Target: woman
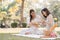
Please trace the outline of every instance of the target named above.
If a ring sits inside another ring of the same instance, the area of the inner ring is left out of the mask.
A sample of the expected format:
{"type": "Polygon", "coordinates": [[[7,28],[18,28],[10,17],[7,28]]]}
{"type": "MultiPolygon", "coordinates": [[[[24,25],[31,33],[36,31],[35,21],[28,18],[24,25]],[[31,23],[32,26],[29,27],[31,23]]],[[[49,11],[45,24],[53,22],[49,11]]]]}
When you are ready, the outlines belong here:
{"type": "Polygon", "coordinates": [[[39,34],[37,35],[42,34],[42,32],[38,30],[39,26],[40,16],[38,16],[36,15],[34,10],[32,8],[30,11],[30,24],[29,22],[30,28],[24,31],[24,29],[22,34],[39,34]]]}
{"type": "MultiPolygon", "coordinates": [[[[54,29],[53,31],[52,29],[51,33],[50,30],[51,28],[55,29],[56,28],[53,28],[54,22],[53,16],[52,15],[47,8],[44,8],[44,10],[43,8],[41,12],[42,14],[46,20],[42,20],[42,24],[45,25],[46,25],[46,30],[44,31],[45,37],[51,37],[51,34],[53,34],[54,29]]],[[[54,37],[56,37],[55,33],[54,33],[54,37]]],[[[52,37],[53,37],[53,36],[52,36],[52,37]]]]}

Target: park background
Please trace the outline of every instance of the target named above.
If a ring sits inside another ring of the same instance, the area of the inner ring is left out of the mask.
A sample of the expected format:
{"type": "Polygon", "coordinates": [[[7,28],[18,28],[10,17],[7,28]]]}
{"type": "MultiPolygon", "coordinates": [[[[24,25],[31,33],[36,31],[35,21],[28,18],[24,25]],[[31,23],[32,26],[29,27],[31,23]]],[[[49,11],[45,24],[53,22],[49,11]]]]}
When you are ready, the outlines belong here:
{"type": "MultiPolygon", "coordinates": [[[[48,8],[52,15],[53,15],[54,19],[54,21],[58,23],[58,27],[55,29],[58,34],[60,35],[60,0],[0,0],[0,40],[40,40],[40,38],[38,39],[30,38],[24,37],[20,37],[14,36],[11,34],[15,33],[13,34],[20,33],[21,30],[23,29],[23,30],[29,27],[28,23],[29,21],[29,11],[30,9],[34,9],[37,15],[39,15],[43,18],[41,15],[41,10],[44,8],[48,8]]],[[[41,26],[41,29],[43,29],[43,26],[41,26]]],[[[60,38],[55,39],[58,40],[60,40],[60,38]]]]}
{"type": "Polygon", "coordinates": [[[29,21],[29,11],[30,9],[34,9],[36,12],[36,14],[41,16],[41,10],[44,8],[48,8],[53,16],[56,23],[57,22],[58,22],[58,26],[59,26],[60,20],[60,0],[0,0],[0,27],[3,28],[13,28],[20,27],[18,28],[24,27],[28,27],[28,25],[27,25],[29,21]]]}

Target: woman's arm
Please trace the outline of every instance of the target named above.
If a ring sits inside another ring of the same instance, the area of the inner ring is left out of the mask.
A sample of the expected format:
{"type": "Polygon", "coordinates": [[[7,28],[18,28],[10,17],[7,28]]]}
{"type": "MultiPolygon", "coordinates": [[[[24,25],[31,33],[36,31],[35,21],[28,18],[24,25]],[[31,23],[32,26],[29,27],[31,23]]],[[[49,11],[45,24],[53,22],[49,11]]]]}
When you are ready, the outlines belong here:
{"type": "Polygon", "coordinates": [[[49,36],[52,31],[58,26],[57,23],[55,24],[48,30],[44,31],[44,34],[47,36],[49,36]]]}
{"type": "Polygon", "coordinates": [[[51,27],[49,31],[51,32],[59,25],[57,23],[55,24],[51,27]]]}
{"type": "Polygon", "coordinates": [[[30,26],[35,25],[36,26],[40,24],[37,22],[30,22],[29,24],[30,26]]]}
{"type": "Polygon", "coordinates": [[[45,34],[48,35],[59,25],[56,24],[58,23],[54,24],[54,20],[52,16],[49,16],[48,18],[48,22],[45,23],[50,26],[47,27],[51,26],[49,30],[45,31],[45,34]]]}

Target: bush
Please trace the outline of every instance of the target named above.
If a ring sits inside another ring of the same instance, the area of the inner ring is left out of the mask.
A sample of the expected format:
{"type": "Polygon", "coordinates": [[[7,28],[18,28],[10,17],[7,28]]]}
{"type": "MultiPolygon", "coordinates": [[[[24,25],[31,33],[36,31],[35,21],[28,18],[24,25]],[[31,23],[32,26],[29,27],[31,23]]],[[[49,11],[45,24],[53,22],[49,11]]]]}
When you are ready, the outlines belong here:
{"type": "Polygon", "coordinates": [[[17,27],[17,23],[15,22],[13,23],[11,23],[12,28],[16,28],[17,27]]]}
{"type": "Polygon", "coordinates": [[[22,23],[23,28],[26,28],[27,24],[28,23],[22,23]]]}

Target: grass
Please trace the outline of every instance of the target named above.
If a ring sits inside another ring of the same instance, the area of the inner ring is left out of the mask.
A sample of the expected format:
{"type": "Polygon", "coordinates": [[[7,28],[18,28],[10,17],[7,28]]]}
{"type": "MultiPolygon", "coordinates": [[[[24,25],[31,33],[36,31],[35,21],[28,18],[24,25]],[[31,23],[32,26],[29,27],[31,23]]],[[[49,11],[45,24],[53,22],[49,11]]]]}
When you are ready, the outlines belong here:
{"type": "Polygon", "coordinates": [[[41,39],[36,39],[30,38],[22,37],[14,36],[10,34],[0,34],[0,40],[29,40],[27,39],[32,40],[39,40],[41,39]]]}
{"type": "MultiPolygon", "coordinates": [[[[38,39],[32,38],[24,37],[20,36],[22,37],[16,36],[14,36],[10,34],[5,33],[7,34],[1,33],[0,36],[0,40],[42,40],[40,38],[38,39]]],[[[56,39],[56,40],[60,40],[60,39],[56,39]]],[[[60,33],[60,32],[59,31],[59,33],[60,33]]]]}

